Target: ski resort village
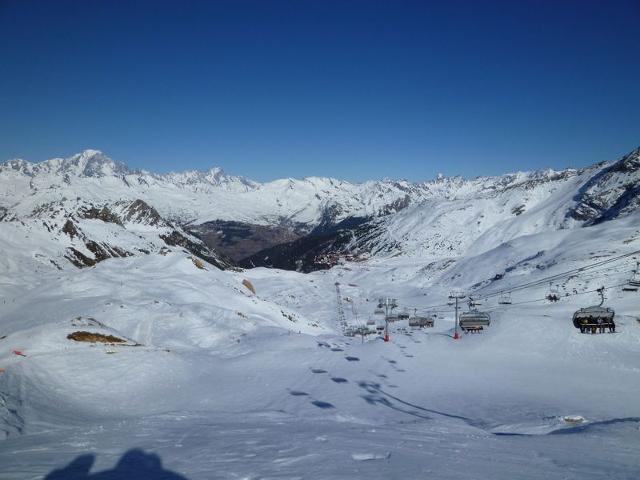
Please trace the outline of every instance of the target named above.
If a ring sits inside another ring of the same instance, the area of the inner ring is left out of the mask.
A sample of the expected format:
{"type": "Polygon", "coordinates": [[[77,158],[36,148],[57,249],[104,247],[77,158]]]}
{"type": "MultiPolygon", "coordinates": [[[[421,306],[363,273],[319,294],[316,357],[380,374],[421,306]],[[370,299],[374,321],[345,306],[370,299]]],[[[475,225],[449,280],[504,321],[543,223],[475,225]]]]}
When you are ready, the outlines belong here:
{"type": "Polygon", "coordinates": [[[134,170],[96,150],[37,163],[10,159],[0,169],[0,479],[21,479],[399,478],[414,479],[637,479],[640,466],[640,149],[619,158],[579,169],[533,171],[470,179],[440,176],[428,182],[384,181],[354,183],[328,178],[286,179],[263,183],[229,175],[219,169],[163,174],[134,170]]]}

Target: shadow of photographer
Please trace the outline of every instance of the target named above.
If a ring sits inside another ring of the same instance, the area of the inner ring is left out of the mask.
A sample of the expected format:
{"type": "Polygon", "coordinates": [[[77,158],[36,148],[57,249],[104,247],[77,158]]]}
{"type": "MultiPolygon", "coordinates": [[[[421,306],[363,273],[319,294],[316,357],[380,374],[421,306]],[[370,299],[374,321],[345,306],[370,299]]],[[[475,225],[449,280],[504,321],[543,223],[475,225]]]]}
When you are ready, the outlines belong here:
{"type": "Polygon", "coordinates": [[[132,449],[123,454],[118,463],[113,469],[95,473],[90,473],[96,457],[92,454],[81,455],[63,468],[52,471],[43,480],[163,480],[189,480],[183,476],[163,468],[160,457],[155,454],[147,453],[140,449],[132,449]]]}

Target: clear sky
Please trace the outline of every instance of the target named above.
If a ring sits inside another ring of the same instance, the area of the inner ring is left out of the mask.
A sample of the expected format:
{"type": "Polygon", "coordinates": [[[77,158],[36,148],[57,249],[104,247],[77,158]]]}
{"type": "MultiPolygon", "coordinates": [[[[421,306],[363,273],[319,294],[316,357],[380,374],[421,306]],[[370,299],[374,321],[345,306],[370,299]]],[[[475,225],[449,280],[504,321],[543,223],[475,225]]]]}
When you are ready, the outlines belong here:
{"type": "Polygon", "coordinates": [[[260,180],[318,175],[357,180],[386,177],[425,180],[437,174],[473,176],[550,167],[580,166],[618,157],[640,144],[640,4],[639,0],[453,1],[268,1],[194,1],[0,0],[0,160],[20,157],[34,162],[95,147],[135,168],[163,171],[221,166],[228,172],[260,180]]]}

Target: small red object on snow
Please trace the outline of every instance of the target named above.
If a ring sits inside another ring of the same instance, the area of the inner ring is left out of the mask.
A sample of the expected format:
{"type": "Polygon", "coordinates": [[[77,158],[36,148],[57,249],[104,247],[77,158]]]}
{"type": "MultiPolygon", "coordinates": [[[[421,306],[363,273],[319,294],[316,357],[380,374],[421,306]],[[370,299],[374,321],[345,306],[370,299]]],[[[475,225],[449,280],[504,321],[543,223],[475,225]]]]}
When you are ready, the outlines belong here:
{"type": "Polygon", "coordinates": [[[25,355],[22,351],[18,350],[12,350],[12,354],[13,352],[16,356],[17,355],[21,356],[26,357],[26,353],[25,355]]]}
{"type": "Polygon", "coordinates": [[[457,330],[454,334],[453,339],[458,340],[460,338],[458,333],[457,330]]]}
{"type": "Polygon", "coordinates": [[[385,335],[384,337],[384,341],[387,342],[389,342],[390,338],[389,335],[385,335]]]}

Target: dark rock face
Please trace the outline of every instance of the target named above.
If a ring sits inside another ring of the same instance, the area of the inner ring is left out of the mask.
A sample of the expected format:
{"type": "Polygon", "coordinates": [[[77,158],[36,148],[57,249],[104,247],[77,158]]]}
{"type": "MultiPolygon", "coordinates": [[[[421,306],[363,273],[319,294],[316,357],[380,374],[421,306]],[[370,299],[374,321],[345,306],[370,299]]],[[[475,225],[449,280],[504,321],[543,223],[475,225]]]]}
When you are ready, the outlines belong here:
{"type": "Polygon", "coordinates": [[[198,243],[188,238],[177,230],[173,230],[169,235],[160,235],[160,237],[167,245],[183,247],[184,248],[193,254],[213,265],[223,270],[234,266],[234,262],[223,255],[220,254],[211,250],[203,243],[198,243]]]}
{"type": "Polygon", "coordinates": [[[66,234],[72,239],[79,236],[79,234],[74,222],[70,219],[68,219],[63,226],[62,231],[62,232],[66,234]]]}
{"type": "Polygon", "coordinates": [[[411,203],[411,198],[407,193],[404,197],[400,198],[389,204],[384,206],[379,212],[379,215],[388,215],[393,213],[398,212],[408,207],[411,203]]]}
{"type": "Polygon", "coordinates": [[[105,243],[101,243],[91,240],[86,240],[85,243],[86,248],[94,254],[94,258],[91,258],[85,255],[73,247],[69,247],[65,256],[69,261],[79,268],[95,266],[98,263],[109,258],[124,257],[130,256],[134,254],[114,246],[111,246],[105,243]]]}
{"type": "MultiPolygon", "coordinates": [[[[349,218],[333,226],[319,226],[311,233],[294,241],[275,246],[261,251],[240,261],[239,266],[246,268],[252,268],[260,266],[300,271],[305,273],[330,268],[339,262],[341,258],[355,260],[359,259],[360,241],[375,232],[376,224],[366,218],[349,218]]],[[[362,253],[368,253],[365,247],[362,253]]]]}
{"type": "Polygon", "coordinates": [[[81,218],[88,219],[96,219],[101,220],[108,223],[114,223],[122,226],[122,222],[119,216],[111,211],[106,205],[101,208],[93,207],[81,209],[78,213],[81,218]]]}
{"type": "Polygon", "coordinates": [[[640,148],[633,151],[614,164],[598,172],[586,183],[580,189],[574,199],[576,205],[568,213],[569,217],[582,222],[586,225],[592,225],[616,218],[640,210],[640,148]]]}
{"type": "Polygon", "coordinates": [[[125,221],[155,226],[166,223],[156,209],[146,203],[143,200],[137,199],[126,207],[124,210],[123,215],[125,221]]]}
{"type": "MultiPolygon", "coordinates": [[[[131,251],[112,244],[114,242],[99,238],[93,238],[82,231],[81,224],[77,219],[91,219],[114,224],[124,229],[130,224],[140,224],[152,226],[157,228],[157,237],[164,241],[166,245],[181,247],[203,260],[220,269],[230,268],[236,266],[232,260],[210,248],[198,239],[184,232],[181,228],[166,221],[152,206],[141,200],[132,201],[119,201],[114,204],[98,206],[90,205],[84,205],[73,212],[65,212],[68,216],[60,231],[76,242],[74,246],[67,248],[65,256],[69,261],[79,268],[90,267],[108,258],[123,257],[139,254],[150,254],[151,250],[140,248],[135,248],[131,251]],[[82,242],[85,248],[93,254],[93,258],[79,250],[77,242],[82,242]]],[[[51,205],[47,205],[36,210],[38,215],[60,213],[51,205]]]]}
{"type": "Polygon", "coordinates": [[[189,226],[189,233],[195,235],[209,247],[229,257],[235,261],[239,261],[265,249],[273,247],[280,244],[292,242],[307,233],[302,226],[265,226],[229,221],[214,221],[195,226],[189,226]]]}

